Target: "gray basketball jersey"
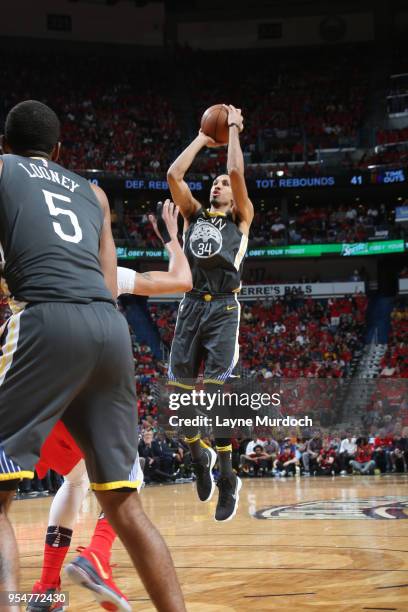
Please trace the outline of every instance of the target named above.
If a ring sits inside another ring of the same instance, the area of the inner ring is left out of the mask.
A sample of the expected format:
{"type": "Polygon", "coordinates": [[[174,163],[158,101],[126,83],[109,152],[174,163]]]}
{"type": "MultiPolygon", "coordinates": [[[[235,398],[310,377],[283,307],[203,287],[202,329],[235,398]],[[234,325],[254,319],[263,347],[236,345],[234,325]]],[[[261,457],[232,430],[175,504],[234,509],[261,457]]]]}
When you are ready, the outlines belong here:
{"type": "Polygon", "coordinates": [[[243,263],[243,259],[247,248],[248,238],[240,231],[230,215],[207,211],[201,207],[190,220],[190,224],[184,236],[184,249],[191,268],[193,280],[193,289],[203,292],[215,294],[232,292],[240,287],[243,263]]]}
{"type": "Polygon", "coordinates": [[[112,297],[105,283],[99,260],[99,245],[103,219],[103,211],[87,180],[48,160],[11,155],[2,155],[3,166],[0,178],[0,241],[5,263],[3,273],[9,293],[15,300],[27,302],[65,302],[88,303],[99,300],[113,302],[112,297]]]}

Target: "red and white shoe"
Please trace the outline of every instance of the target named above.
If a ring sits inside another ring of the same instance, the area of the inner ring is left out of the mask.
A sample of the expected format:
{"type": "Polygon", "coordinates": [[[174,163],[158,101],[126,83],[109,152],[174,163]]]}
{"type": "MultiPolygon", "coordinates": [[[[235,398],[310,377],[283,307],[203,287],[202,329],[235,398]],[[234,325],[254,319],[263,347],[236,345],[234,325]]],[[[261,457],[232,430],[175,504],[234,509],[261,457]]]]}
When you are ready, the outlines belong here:
{"type": "Polygon", "coordinates": [[[63,612],[68,609],[68,606],[59,601],[58,602],[60,591],[60,584],[55,588],[43,585],[40,581],[37,581],[32,588],[31,593],[40,595],[45,597],[40,597],[37,601],[33,601],[28,604],[26,608],[26,612],[63,612]]]}
{"type": "Polygon", "coordinates": [[[65,567],[65,572],[74,583],[92,591],[96,600],[101,607],[111,612],[131,612],[132,609],[125,595],[121,592],[112,579],[112,570],[110,564],[89,547],[85,548],[82,547],[77,549],[81,554],[77,557],[65,567]]]}

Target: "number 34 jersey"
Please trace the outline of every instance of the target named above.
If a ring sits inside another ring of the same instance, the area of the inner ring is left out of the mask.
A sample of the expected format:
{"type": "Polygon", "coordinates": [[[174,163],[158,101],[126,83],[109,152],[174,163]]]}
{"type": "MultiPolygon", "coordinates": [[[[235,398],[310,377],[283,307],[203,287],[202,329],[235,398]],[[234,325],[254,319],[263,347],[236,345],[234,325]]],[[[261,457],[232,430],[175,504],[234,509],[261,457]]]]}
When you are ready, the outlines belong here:
{"type": "Polygon", "coordinates": [[[114,301],[105,283],[99,260],[99,246],[103,220],[103,211],[87,180],[48,160],[11,155],[2,155],[3,166],[0,178],[0,241],[5,263],[4,272],[8,292],[16,300],[26,302],[65,302],[88,303],[95,301],[114,301]]]}
{"type": "Polygon", "coordinates": [[[201,208],[191,217],[189,226],[184,236],[184,250],[189,262],[192,273],[194,290],[212,294],[232,292],[240,288],[244,255],[247,249],[248,237],[239,230],[231,215],[225,215],[224,213],[210,212],[201,208]]]}

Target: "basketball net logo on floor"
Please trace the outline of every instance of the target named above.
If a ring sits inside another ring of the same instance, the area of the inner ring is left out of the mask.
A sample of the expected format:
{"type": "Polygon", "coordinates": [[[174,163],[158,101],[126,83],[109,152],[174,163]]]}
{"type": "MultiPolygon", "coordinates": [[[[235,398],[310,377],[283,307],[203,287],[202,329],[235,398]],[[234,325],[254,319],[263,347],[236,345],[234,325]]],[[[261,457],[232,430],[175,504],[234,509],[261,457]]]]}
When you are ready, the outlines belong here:
{"type": "Polygon", "coordinates": [[[255,512],[254,517],[258,519],[334,519],[346,520],[355,519],[376,519],[385,520],[408,519],[408,496],[377,496],[379,497],[360,498],[352,500],[323,500],[306,502],[282,506],[274,506],[255,512]]]}

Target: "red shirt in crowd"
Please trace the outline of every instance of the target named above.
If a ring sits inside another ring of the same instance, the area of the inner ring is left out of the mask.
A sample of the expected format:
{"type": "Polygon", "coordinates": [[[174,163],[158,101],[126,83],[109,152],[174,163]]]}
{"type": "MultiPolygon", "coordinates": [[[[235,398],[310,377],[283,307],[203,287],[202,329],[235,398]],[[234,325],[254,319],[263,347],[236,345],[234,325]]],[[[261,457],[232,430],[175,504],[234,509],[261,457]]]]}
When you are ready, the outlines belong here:
{"type": "Polygon", "coordinates": [[[288,461],[292,460],[295,458],[295,454],[292,452],[288,453],[281,453],[278,457],[278,461],[284,463],[288,461]]]}
{"type": "Polygon", "coordinates": [[[335,449],[321,449],[320,454],[321,458],[320,465],[323,467],[328,467],[332,465],[333,465],[333,461],[330,461],[331,458],[334,459],[336,458],[336,453],[335,449]]]}
{"type": "Polygon", "coordinates": [[[374,443],[374,448],[376,449],[380,447],[388,448],[392,448],[393,444],[393,437],[391,436],[386,436],[382,438],[380,437],[376,437],[374,443]]]}
{"type": "Polygon", "coordinates": [[[360,463],[365,463],[371,460],[372,458],[372,449],[371,445],[368,444],[357,448],[356,461],[360,463]]]}

